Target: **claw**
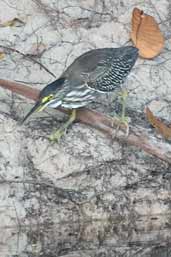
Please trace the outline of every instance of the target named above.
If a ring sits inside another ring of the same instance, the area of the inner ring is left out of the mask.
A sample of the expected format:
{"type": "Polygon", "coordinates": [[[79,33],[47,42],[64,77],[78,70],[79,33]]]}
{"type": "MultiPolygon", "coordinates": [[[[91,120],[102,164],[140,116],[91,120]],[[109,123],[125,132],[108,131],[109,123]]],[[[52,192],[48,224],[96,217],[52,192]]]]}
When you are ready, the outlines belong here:
{"type": "Polygon", "coordinates": [[[53,142],[59,142],[61,138],[66,132],[65,130],[60,129],[58,130],[54,133],[49,136],[49,140],[53,142]]]}
{"type": "Polygon", "coordinates": [[[125,127],[126,125],[126,130],[125,137],[128,137],[129,133],[129,123],[128,122],[124,122],[125,127]]]}
{"type": "Polygon", "coordinates": [[[69,126],[73,123],[76,118],[76,110],[74,109],[71,114],[69,119],[61,128],[51,135],[49,136],[49,140],[53,142],[59,142],[61,138],[66,132],[69,126]]]}
{"type": "Polygon", "coordinates": [[[128,121],[127,117],[125,117],[127,120],[127,121],[124,120],[123,122],[122,118],[118,118],[118,119],[120,123],[120,124],[116,125],[118,126],[116,127],[114,132],[112,136],[112,139],[115,139],[118,132],[121,127],[121,122],[122,123],[124,124],[126,128],[125,137],[128,137],[129,133],[129,125],[128,121]]]}

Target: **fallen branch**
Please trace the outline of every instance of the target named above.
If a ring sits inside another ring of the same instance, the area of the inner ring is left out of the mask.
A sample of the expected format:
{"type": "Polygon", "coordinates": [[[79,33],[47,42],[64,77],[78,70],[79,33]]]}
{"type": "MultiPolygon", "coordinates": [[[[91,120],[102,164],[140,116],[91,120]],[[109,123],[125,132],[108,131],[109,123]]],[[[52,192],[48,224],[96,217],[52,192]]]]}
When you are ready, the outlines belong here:
{"type": "MultiPolygon", "coordinates": [[[[125,137],[125,126],[119,123],[118,119],[114,119],[96,111],[85,108],[77,110],[77,121],[85,124],[95,128],[103,132],[112,137],[115,135],[115,139],[119,140],[122,143],[126,143],[126,144],[135,146],[142,150],[158,158],[171,164],[171,144],[157,138],[152,135],[150,135],[148,131],[143,128],[135,128],[132,126],[130,126],[130,133],[128,137],[125,137]],[[121,129],[116,133],[115,133],[119,125],[121,129]]],[[[39,94],[40,90],[32,88],[23,84],[6,80],[0,79],[0,86],[13,92],[19,94],[35,101],[38,99],[39,94]]],[[[68,113],[65,109],[57,109],[63,112],[68,113]]]]}

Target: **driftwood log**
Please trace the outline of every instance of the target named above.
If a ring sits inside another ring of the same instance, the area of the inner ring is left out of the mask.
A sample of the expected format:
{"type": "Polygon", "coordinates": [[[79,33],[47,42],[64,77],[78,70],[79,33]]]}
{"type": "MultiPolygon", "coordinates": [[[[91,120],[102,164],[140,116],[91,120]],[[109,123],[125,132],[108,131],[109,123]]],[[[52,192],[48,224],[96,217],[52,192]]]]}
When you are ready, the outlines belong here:
{"type": "MultiPolygon", "coordinates": [[[[138,127],[138,128],[130,124],[130,133],[126,138],[125,133],[126,127],[117,120],[107,116],[94,110],[91,110],[86,108],[82,108],[77,111],[77,121],[85,124],[95,128],[105,133],[109,136],[114,138],[122,143],[134,146],[142,150],[143,150],[149,154],[154,156],[170,164],[171,164],[171,144],[170,144],[162,139],[157,138],[146,129],[138,127]],[[119,125],[119,131],[117,130],[119,125]]],[[[16,82],[0,79],[0,86],[13,92],[35,101],[37,100],[40,92],[39,90],[23,84],[16,82]]],[[[57,109],[63,112],[67,113],[67,111],[63,109],[57,109]]]]}

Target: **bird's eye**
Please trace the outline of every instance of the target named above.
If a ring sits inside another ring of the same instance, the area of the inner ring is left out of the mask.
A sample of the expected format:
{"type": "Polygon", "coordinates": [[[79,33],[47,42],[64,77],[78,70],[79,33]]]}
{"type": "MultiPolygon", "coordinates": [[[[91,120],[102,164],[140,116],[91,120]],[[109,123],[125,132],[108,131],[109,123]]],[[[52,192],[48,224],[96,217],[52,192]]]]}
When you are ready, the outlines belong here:
{"type": "Polygon", "coordinates": [[[45,103],[50,101],[53,97],[53,95],[51,94],[47,96],[46,96],[42,99],[42,103],[45,103]]]}

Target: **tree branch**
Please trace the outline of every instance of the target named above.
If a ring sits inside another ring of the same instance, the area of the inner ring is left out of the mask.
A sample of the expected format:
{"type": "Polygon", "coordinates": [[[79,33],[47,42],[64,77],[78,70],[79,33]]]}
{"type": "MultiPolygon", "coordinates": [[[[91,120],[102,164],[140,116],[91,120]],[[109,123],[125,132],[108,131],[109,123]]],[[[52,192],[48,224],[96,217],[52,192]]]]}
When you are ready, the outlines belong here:
{"type": "MultiPolygon", "coordinates": [[[[96,111],[85,108],[77,110],[77,121],[85,124],[95,128],[105,133],[111,137],[115,136],[115,139],[120,141],[121,143],[125,143],[129,145],[135,146],[140,149],[170,164],[171,164],[171,145],[165,141],[159,139],[150,134],[149,131],[143,128],[136,128],[130,125],[130,134],[125,138],[125,125],[120,123],[117,119],[114,119],[96,111]],[[119,131],[116,131],[119,125],[119,131]]],[[[37,89],[32,88],[23,84],[6,80],[0,79],[0,86],[13,92],[21,95],[32,100],[37,101],[40,91],[37,89]]],[[[63,112],[68,113],[68,111],[61,108],[57,109],[63,112]]]]}
{"type": "Polygon", "coordinates": [[[14,184],[12,183],[19,184],[26,184],[33,185],[38,186],[36,185],[43,186],[49,188],[53,188],[56,194],[59,197],[70,200],[75,202],[80,201],[78,202],[84,201],[87,199],[86,195],[79,191],[78,190],[66,189],[59,187],[58,187],[51,183],[45,182],[47,181],[33,180],[28,179],[24,180],[6,179],[0,179],[0,184],[14,184]]]}

